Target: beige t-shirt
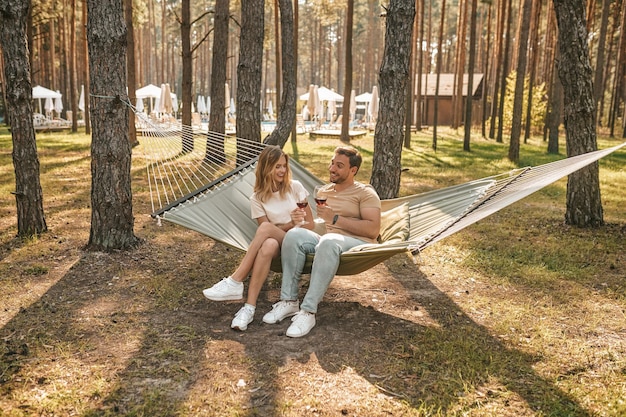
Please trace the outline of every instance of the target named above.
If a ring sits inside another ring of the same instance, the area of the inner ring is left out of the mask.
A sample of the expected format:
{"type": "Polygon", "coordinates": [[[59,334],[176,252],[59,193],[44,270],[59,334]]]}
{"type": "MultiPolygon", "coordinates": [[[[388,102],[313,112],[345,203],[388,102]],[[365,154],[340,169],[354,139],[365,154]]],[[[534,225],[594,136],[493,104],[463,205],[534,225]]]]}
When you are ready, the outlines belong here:
{"type": "MultiPolygon", "coordinates": [[[[348,188],[340,192],[336,192],[334,188],[336,184],[329,184],[325,189],[325,194],[327,198],[326,204],[332,208],[335,213],[342,217],[357,219],[361,219],[361,210],[365,208],[381,208],[381,204],[379,196],[371,185],[356,182],[348,188]]],[[[327,223],[326,228],[327,233],[337,233],[358,238],[375,244],[376,240],[349,233],[337,226],[327,223]]]]}
{"type": "Polygon", "coordinates": [[[278,192],[273,193],[271,197],[265,202],[259,201],[255,192],[250,198],[251,204],[251,217],[255,220],[265,215],[272,224],[279,225],[289,223],[291,220],[290,212],[296,208],[297,197],[303,193],[308,196],[309,194],[301,183],[296,180],[292,180],[291,185],[291,192],[286,194],[282,198],[278,192]]]}

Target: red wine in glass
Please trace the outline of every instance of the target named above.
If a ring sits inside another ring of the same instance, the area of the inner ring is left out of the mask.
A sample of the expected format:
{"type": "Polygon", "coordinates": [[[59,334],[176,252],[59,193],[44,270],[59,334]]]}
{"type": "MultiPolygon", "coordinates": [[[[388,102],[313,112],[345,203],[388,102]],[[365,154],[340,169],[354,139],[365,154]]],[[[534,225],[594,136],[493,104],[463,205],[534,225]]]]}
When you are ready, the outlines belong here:
{"type": "Polygon", "coordinates": [[[303,209],[307,207],[308,206],[308,202],[306,201],[300,201],[296,203],[299,208],[303,209]]]}
{"type": "Polygon", "coordinates": [[[326,203],[327,198],[325,197],[318,197],[320,198],[315,198],[315,201],[318,206],[325,205],[326,203]]]}

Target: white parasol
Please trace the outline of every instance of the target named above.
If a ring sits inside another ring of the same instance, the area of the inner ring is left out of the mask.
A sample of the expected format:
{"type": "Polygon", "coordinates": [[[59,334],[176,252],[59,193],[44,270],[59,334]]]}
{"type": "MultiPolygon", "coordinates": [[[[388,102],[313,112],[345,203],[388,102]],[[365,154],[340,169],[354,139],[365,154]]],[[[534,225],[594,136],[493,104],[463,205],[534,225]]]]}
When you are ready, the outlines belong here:
{"type": "Polygon", "coordinates": [[[372,91],[372,95],[371,100],[369,107],[369,115],[372,122],[375,122],[377,118],[379,106],[379,97],[378,90],[377,86],[374,86],[372,91]]]}
{"type": "Polygon", "coordinates": [[[79,110],[84,112],[85,108],[85,98],[84,85],[81,85],[81,91],[78,106],[79,110]]]}

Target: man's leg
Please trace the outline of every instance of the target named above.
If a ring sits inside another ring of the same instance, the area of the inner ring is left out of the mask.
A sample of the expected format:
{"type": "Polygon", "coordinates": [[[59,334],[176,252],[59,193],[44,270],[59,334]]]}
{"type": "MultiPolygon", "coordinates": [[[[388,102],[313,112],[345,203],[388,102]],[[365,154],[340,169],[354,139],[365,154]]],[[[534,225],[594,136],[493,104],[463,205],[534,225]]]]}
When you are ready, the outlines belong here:
{"type": "Polygon", "coordinates": [[[280,322],[285,318],[296,314],[299,310],[298,298],[299,288],[299,282],[306,259],[307,253],[315,252],[315,246],[321,237],[315,233],[303,228],[293,228],[285,235],[281,250],[281,260],[283,273],[282,280],[280,301],[272,306],[272,310],[263,316],[264,323],[272,324],[280,322]]]}
{"type": "Polygon", "coordinates": [[[321,237],[310,230],[302,228],[293,228],[287,232],[283,241],[281,251],[282,278],[281,293],[281,300],[298,300],[299,283],[306,259],[307,254],[315,252],[315,248],[321,237]]]}
{"type": "Polygon", "coordinates": [[[365,241],[355,238],[333,233],[322,236],[315,250],[315,258],[313,263],[309,288],[305,296],[301,305],[301,310],[316,314],[318,304],[322,299],[337,271],[340,261],[340,257],[342,253],[356,246],[366,243],[365,241]]]}

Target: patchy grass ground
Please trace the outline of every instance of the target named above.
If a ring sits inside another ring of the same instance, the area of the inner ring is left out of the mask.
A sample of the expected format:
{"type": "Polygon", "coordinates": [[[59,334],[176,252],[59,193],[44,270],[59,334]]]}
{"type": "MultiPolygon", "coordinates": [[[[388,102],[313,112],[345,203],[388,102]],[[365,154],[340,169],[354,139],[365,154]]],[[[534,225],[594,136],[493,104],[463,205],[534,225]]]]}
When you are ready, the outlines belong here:
{"type": "MultiPolygon", "coordinates": [[[[256,321],[243,334],[228,328],[241,303],[208,302],[200,292],[232,271],[242,255],[197,233],[166,223],[159,227],[151,219],[142,164],[133,167],[135,231],[145,242],[134,251],[108,254],[81,250],[88,240],[90,215],[89,146],[84,135],[38,135],[48,233],[32,240],[16,240],[10,135],[0,131],[0,416],[619,416],[626,415],[626,152],[622,151],[600,162],[606,226],[596,230],[564,226],[565,179],[427,249],[417,260],[402,254],[359,275],[335,278],[320,308],[317,325],[308,337],[293,340],[283,335],[289,323],[265,325],[259,319],[279,297],[280,275],[271,275],[260,297],[256,321]]],[[[404,159],[403,195],[510,170],[503,146],[477,139],[469,156],[460,151],[460,142],[453,136],[440,141],[438,154],[429,150],[427,136],[419,137],[404,159]]],[[[321,177],[334,141],[311,142],[302,136],[296,148],[286,148],[321,177]]],[[[533,164],[549,160],[540,144],[525,146],[521,154],[533,164]]],[[[369,137],[354,144],[371,153],[373,140],[369,137]]],[[[360,178],[369,178],[367,163],[360,178]]]]}

